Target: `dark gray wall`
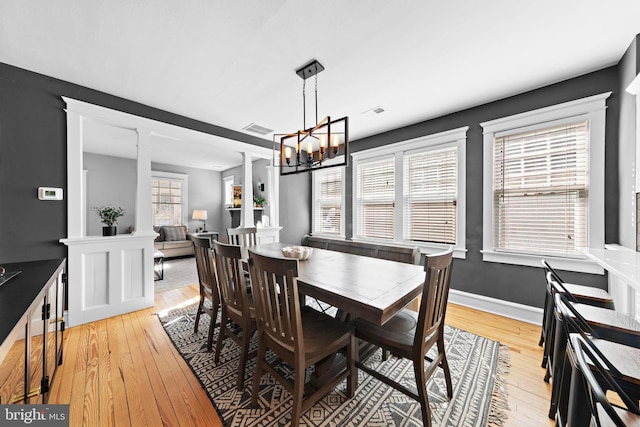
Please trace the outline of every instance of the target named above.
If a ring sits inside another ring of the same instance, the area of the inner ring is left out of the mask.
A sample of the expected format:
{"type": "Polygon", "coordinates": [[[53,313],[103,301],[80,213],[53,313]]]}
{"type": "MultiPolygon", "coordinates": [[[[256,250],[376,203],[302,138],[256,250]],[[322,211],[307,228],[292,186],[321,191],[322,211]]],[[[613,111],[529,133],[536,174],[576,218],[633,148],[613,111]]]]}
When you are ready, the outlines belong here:
{"type": "Polygon", "coordinates": [[[280,213],[279,218],[282,229],[280,233],[280,241],[299,244],[303,236],[310,233],[311,229],[311,173],[301,173],[299,174],[280,176],[280,204],[279,209],[280,213]]]}
{"type": "Polygon", "coordinates": [[[65,107],[61,95],[136,115],[211,134],[271,148],[272,142],[160,110],[70,83],[0,63],[0,262],[28,261],[66,256],[66,247],[58,242],[67,235],[66,168],[66,120],[65,107]],[[65,192],[65,201],[38,201],[37,196],[38,186],[61,187],[65,192]]]}

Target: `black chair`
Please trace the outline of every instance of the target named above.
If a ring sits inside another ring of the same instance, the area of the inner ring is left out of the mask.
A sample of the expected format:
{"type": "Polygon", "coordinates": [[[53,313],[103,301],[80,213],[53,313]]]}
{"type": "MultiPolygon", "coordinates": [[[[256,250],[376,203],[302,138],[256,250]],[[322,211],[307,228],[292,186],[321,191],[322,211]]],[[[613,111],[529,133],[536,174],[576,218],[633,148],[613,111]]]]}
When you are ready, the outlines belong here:
{"type": "Polygon", "coordinates": [[[426,257],[424,270],[426,272],[420,308],[418,313],[405,309],[401,311],[382,326],[359,319],[355,320],[357,337],[397,356],[412,360],[418,395],[394,379],[386,376],[359,362],[358,367],[374,377],[420,402],[424,426],[431,426],[431,417],[426,386],[427,380],[439,366],[444,372],[448,399],[453,396],[452,382],[444,345],[444,321],[449,293],[452,256],[452,248],[444,253],[426,257]],[[425,355],[435,344],[437,348],[437,356],[432,360],[425,355]],[[430,362],[425,371],[425,359],[430,362]]]}
{"type": "MultiPolygon", "coordinates": [[[[574,375],[578,374],[578,378],[582,379],[587,394],[591,418],[591,425],[601,426],[610,425],[622,427],[640,426],[640,409],[637,404],[637,399],[632,399],[618,382],[610,373],[617,370],[589,339],[579,334],[571,334],[570,340],[572,349],[576,360],[574,375]],[[615,405],[607,398],[606,390],[612,390],[616,392],[624,407],[615,405]]],[[[576,424],[572,421],[570,412],[568,422],[572,425],[576,424]]],[[[576,382],[572,380],[572,388],[576,382]]],[[[583,407],[575,409],[582,411],[583,407]]]]}
{"type": "Polygon", "coordinates": [[[544,345],[543,354],[542,367],[546,369],[544,380],[548,382],[552,372],[550,362],[553,357],[554,351],[553,352],[555,327],[553,314],[554,310],[554,294],[559,292],[567,296],[568,300],[574,303],[580,303],[610,309],[615,309],[612,297],[605,291],[601,289],[593,287],[572,284],[564,282],[556,271],[544,260],[541,261],[545,272],[546,289],[542,323],[541,335],[538,345],[544,345]]]}
{"type": "MultiPolygon", "coordinates": [[[[555,293],[555,323],[556,327],[554,349],[552,390],[549,414],[549,419],[555,419],[559,425],[566,425],[567,420],[569,391],[571,386],[570,363],[567,346],[570,333],[578,333],[585,337],[592,339],[608,340],[631,347],[640,347],[640,324],[629,316],[610,310],[570,302],[565,294],[555,293]]],[[[615,375],[620,376],[619,372],[614,372],[615,375]]]]}

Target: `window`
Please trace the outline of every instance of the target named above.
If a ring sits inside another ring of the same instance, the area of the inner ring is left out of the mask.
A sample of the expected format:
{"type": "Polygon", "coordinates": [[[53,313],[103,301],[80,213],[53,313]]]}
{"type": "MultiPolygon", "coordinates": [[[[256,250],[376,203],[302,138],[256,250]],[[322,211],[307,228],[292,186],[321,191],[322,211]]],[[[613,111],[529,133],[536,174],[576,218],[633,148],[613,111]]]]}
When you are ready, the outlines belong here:
{"type": "Polygon", "coordinates": [[[404,234],[406,240],[452,244],[456,244],[457,184],[457,146],[423,151],[404,156],[404,210],[406,214],[404,234]]]}
{"type": "Polygon", "coordinates": [[[152,206],[153,226],[172,225],[183,225],[187,224],[187,206],[186,199],[188,180],[188,175],[160,172],[152,172],[152,206]]]}
{"type": "Polygon", "coordinates": [[[465,258],[465,174],[466,132],[469,128],[465,127],[385,146],[354,153],[354,235],[355,239],[388,241],[418,246],[425,249],[440,249],[454,244],[454,255],[459,258],[465,258]]]}
{"type": "Polygon", "coordinates": [[[356,202],[358,223],[357,236],[363,238],[393,239],[395,224],[395,161],[393,157],[384,158],[386,159],[359,163],[356,168],[356,202]]]}
{"type": "Polygon", "coordinates": [[[313,172],[313,234],[323,234],[335,236],[344,236],[344,167],[333,167],[326,169],[318,170],[313,172]]]}
{"type": "Polygon", "coordinates": [[[560,268],[578,271],[593,272],[580,251],[582,247],[602,247],[604,238],[604,161],[604,126],[605,104],[608,93],[481,124],[485,130],[484,143],[485,186],[484,203],[484,260],[538,266],[541,258],[552,258],[560,268]]]}

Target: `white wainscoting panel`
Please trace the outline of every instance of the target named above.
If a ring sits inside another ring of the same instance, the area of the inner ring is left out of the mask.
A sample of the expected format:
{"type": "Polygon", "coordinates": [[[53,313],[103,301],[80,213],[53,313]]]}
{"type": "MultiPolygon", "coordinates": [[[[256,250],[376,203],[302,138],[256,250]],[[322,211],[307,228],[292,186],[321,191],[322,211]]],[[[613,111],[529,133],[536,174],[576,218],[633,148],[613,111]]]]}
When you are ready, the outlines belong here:
{"type": "Polygon", "coordinates": [[[106,237],[97,236],[62,240],[69,248],[68,267],[68,298],[69,302],[68,319],[68,326],[74,326],[153,306],[154,298],[153,269],[153,240],[156,234],[146,235],[131,234],[106,237]]]}

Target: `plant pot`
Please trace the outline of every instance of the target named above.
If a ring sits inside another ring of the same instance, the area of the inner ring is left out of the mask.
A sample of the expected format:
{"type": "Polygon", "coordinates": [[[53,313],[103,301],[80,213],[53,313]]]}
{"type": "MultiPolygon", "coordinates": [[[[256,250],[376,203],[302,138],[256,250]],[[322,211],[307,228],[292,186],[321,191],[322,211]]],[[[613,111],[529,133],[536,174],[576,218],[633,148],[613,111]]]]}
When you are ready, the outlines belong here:
{"type": "Polygon", "coordinates": [[[103,236],[115,236],[117,232],[117,227],[115,226],[104,226],[103,229],[103,236]]]}

